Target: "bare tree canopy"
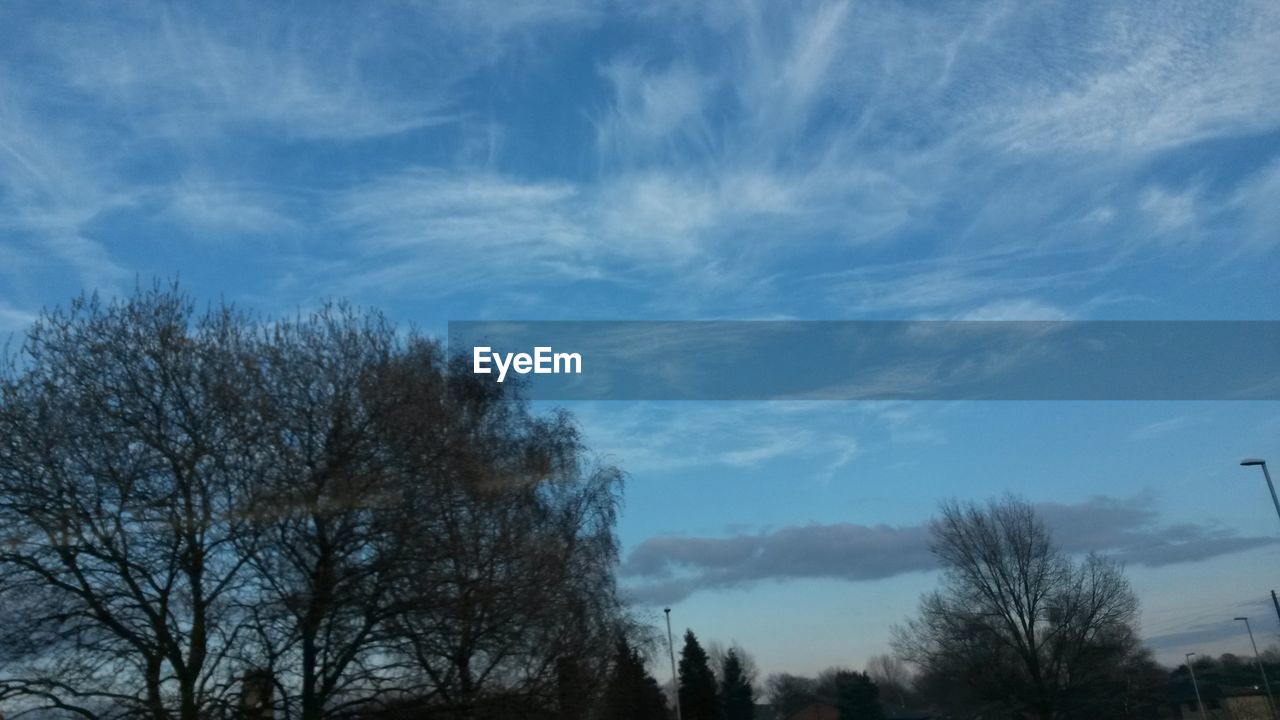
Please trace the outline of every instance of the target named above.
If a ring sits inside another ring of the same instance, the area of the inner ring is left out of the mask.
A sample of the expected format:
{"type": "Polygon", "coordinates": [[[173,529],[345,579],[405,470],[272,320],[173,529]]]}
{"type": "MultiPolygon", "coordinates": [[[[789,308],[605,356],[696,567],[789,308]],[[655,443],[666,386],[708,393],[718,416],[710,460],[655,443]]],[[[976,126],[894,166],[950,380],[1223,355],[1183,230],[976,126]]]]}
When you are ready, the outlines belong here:
{"type": "Polygon", "coordinates": [[[500,717],[511,708],[567,713],[606,673],[622,620],[613,582],[621,472],[591,462],[568,415],[534,416],[512,383],[499,385],[458,370],[436,342],[393,328],[377,314],[336,305],[305,316],[268,323],[222,305],[197,314],[193,302],[174,287],[156,286],[114,303],[87,296],[39,318],[0,381],[0,699],[17,711],[43,709],[47,717],[164,719],[233,717],[252,704],[282,718],[367,717],[386,712],[449,712],[451,717],[500,717]]]}
{"type": "Polygon", "coordinates": [[[765,696],[769,703],[784,717],[788,716],[794,713],[817,700],[817,681],[812,678],[784,673],[777,673],[769,676],[765,682],[765,696]]]}
{"type": "Polygon", "coordinates": [[[889,654],[873,655],[866,663],[866,673],[879,687],[882,700],[887,703],[891,703],[900,708],[905,708],[911,695],[913,677],[910,669],[901,659],[889,654]]]}
{"type": "Polygon", "coordinates": [[[921,669],[921,683],[952,685],[954,701],[976,707],[991,705],[1021,715],[1045,719],[1123,717],[1116,708],[1123,705],[1123,667],[1140,653],[1134,627],[1139,603],[1118,565],[1095,554],[1076,562],[1054,545],[1050,532],[1028,502],[1010,497],[985,505],[946,503],[933,527],[933,551],[944,570],[942,589],[923,596],[917,617],[895,631],[895,649],[921,669]]]}

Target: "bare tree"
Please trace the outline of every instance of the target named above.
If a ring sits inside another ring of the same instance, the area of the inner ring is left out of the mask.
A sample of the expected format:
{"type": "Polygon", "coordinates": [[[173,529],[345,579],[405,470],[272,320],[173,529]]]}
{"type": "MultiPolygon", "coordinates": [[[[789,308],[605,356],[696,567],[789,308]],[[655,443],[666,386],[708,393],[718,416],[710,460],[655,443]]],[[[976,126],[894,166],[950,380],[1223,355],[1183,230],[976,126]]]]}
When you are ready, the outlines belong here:
{"type": "Polygon", "coordinates": [[[727,654],[731,651],[736,654],[743,673],[749,683],[754,687],[759,683],[759,668],[755,657],[739,643],[735,642],[727,646],[721,642],[713,640],[705,644],[709,663],[718,680],[722,680],[721,674],[727,654]]]}
{"type": "MultiPolygon", "coordinates": [[[[443,452],[428,442],[413,452],[423,473],[407,502],[431,510],[428,520],[414,525],[414,546],[431,550],[413,555],[411,577],[402,589],[408,598],[419,598],[396,620],[403,653],[422,675],[422,685],[443,704],[472,714],[484,703],[557,704],[563,695],[558,686],[581,674],[600,682],[607,671],[620,612],[612,575],[618,552],[613,533],[621,476],[615,468],[590,464],[567,415],[533,418],[523,406],[496,402],[495,387],[462,373],[450,379],[451,425],[437,432],[473,438],[467,445],[453,445],[443,452]]],[[[419,431],[404,436],[428,437],[419,431]]]]}
{"type": "Polygon", "coordinates": [[[1118,565],[1095,555],[1076,563],[1053,544],[1051,534],[1030,503],[1011,497],[986,505],[947,503],[933,526],[933,551],[944,570],[943,588],[922,598],[918,617],[895,630],[895,649],[925,673],[958,679],[975,703],[992,703],[1013,712],[1039,718],[1104,717],[1106,700],[1098,690],[1138,648],[1133,625],[1139,605],[1118,565]]]}
{"type": "Polygon", "coordinates": [[[912,674],[908,666],[896,656],[888,654],[882,654],[871,657],[866,663],[866,673],[880,688],[882,696],[887,700],[893,702],[901,709],[906,706],[912,683],[912,674]]]}
{"type": "Polygon", "coordinates": [[[625,623],[614,585],[621,472],[591,461],[568,414],[534,415],[513,384],[478,379],[429,340],[397,331],[376,314],[336,306],[296,319],[267,324],[222,306],[197,316],[192,302],[174,288],[157,286],[116,303],[84,298],[39,320],[0,381],[0,700],[22,710],[43,708],[50,716],[160,720],[232,717],[244,709],[309,720],[387,712],[449,711],[455,717],[500,717],[504,710],[585,717],[608,666],[614,642],[625,623]]]}
{"type": "Polygon", "coordinates": [[[817,681],[813,678],[782,673],[777,673],[769,675],[765,682],[765,696],[770,704],[784,717],[788,716],[808,705],[816,700],[818,695],[817,681]]]}
{"type": "Polygon", "coordinates": [[[241,630],[236,596],[247,581],[244,555],[236,552],[231,539],[252,537],[245,489],[254,478],[256,447],[254,409],[241,390],[256,381],[242,351],[248,340],[241,317],[226,308],[208,313],[188,332],[194,309],[183,297],[158,287],[125,302],[104,304],[95,297],[79,299],[65,312],[48,313],[31,328],[21,358],[12,358],[0,390],[0,605],[11,618],[0,632],[0,694],[21,697],[28,706],[43,706],[84,717],[206,718],[229,701],[229,657],[241,630]]]}
{"type": "Polygon", "coordinates": [[[253,494],[258,531],[253,546],[243,548],[256,572],[255,635],[262,666],[277,680],[285,714],[313,720],[368,703],[402,678],[387,662],[389,622],[400,608],[392,590],[405,578],[409,525],[414,521],[401,504],[409,480],[393,439],[387,436],[381,416],[418,411],[429,414],[438,408],[409,405],[419,399],[386,391],[385,378],[402,353],[425,352],[435,364],[423,369],[438,388],[441,373],[439,348],[418,341],[404,347],[392,327],[374,312],[359,313],[338,304],[302,318],[275,323],[263,337],[258,352],[263,376],[255,399],[262,412],[262,474],[253,494]]]}

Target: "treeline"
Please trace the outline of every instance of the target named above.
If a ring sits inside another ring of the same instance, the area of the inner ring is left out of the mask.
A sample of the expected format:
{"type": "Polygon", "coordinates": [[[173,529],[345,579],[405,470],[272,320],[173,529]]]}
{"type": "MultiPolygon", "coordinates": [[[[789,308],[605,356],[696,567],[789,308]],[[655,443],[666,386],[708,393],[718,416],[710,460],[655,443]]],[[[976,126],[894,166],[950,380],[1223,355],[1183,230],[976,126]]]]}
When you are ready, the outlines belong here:
{"type": "MultiPolygon", "coordinates": [[[[742,648],[705,650],[691,631],[686,633],[680,655],[676,693],[684,720],[784,719],[797,715],[857,720],[899,717],[1040,719],[1045,720],[1158,720],[1194,710],[1196,699],[1190,671],[1194,669],[1201,698],[1211,713],[1231,705],[1236,717],[1270,717],[1262,687],[1262,669],[1271,678],[1280,678],[1280,650],[1268,649],[1259,661],[1230,654],[1170,670],[1157,664],[1137,632],[1138,601],[1120,565],[1098,554],[1075,558],[1061,548],[1032,504],[1010,495],[988,503],[945,502],[931,526],[931,549],[942,570],[940,586],[922,597],[916,614],[892,631],[895,654],[871,657],[864,673],[834,666],[813,677],[778,673],[758,684],[753,660],[742,648]],[[746,709],[759,697],[763,704],[753,716],[746,709]]],[[[627,720],[660,720],[673,714],[663,707],[657,683],[650,677],[645,682],[654,701],[645,712],[616,715],[627,720]]]]}
{"type": "MultiPolygon", "coordinates": [[[[957,691],[966,676],[944,678],[919,674],[892,655],[873,656],[862,679],[846,668],[830,668],[813,677],[781,673],[768,676],[763,685],[770,720],[784,719],[816,702],[838,708],[837,717],[851,719],[893,717],[897,715],[962,718],[992,716],[999,717],[1020,717],[1019,713],[1007,713],[996,700],[978,709],[964,701],[970,690],[957,691]],[[840,703],[842,683],[846,687],[871,685],[878,691],[879,708],[840,703]]],[[[1273,646],[1261,652],[1260,659],[1227,653],[1217,657],[1196,657],[1190,669],[1184,664],[1170,670],[1148,660],[1141,663],[1141,672],[1124,677],[1129,686],[1117,696],[1117,702],[1106,705],[1100,717],[1153,719],[1179,717],[1182,710],[1197,712],[1197,689],[1208,713],[1231,712],[1233,717],[1271,718],[1263,692],[1262,671],[1271,679],[1280,678],[1280,647],[1273,646]],[[1249,701],[1227,708],[1233,699],[1245,697],[1249,701]]],[[[1073,713],[1066,716],[1085,717],[1085,713],[1073,713]]]]}
{"type": "Polygon", "coordinates": [[[0,377],[0,712],[38,717],[198,719],[240,717],[597,718],[618,648],[634,634],[615,592],[616,518],[622,479],[617,468],[593,463],[568,415],[534,415],[510,384],[485,383],[455,364],[437,342],[394,328],[377,314],[338,306],[270,323],[221,304],[198,313],[192,300],[173,287],[156,286],[110,304],[88,296],[38,319],[0,377]]]}
{"type": "MultiPolygon", "coordinates": [[[[736,646],[725,649],[717,645],[705,649],[692,630],[687,630],[684,636],[673,693],[679,705],[679,717],[683,720],[756,720],[756,682],[758,672],[754,661],[746,651],[736,646]]],[[[609,720],[667,720],[676,716],[659,684],[647,671],[645,662],[635,650],[620,644],[606,693],[605,716],[609,720]]]]}
{"type": "MultiPolygon", "coordinates": [[[[1275,692],[1277,682],[1280,678],[1280,647],[1273,645],[1260,653],[1260,657],[1243,657],[1230,653],[1225,653],[1217,657],[1197,656],[1189,667],[1184,663],[1168,673],[1166,695],[1171,703],[1194,708],[1197,702],[1196,695],[1197,690],[1207,712],[1219,712],[1227,702],[1228,696],[1238,696],[1263,689],[1262,676],[1264,671],[1275,692]]],[[[1254,702],[1251,714],[1261,718],[1271,717],[1265,702],[1254,702]]],[[[1240,717],[1250,711],[1237,707],[1234,717],[1240,717]]]]}
{"type": "Polygon", "coordinates": [[[815,703],[828,705],[836,709],[839,718],[853,720],[882,720],[886,716],[880,688],[870,674],[837,667],[825,670],[816,677],[809,677],[786,674],[771,675],[767,681],[767,698],[777,717],[785,718],[815,703]]]}
{"type": "Polygon", "coordinates": [[[1190,690],[1190,674],[1193,669],[1199,684],[1206,686],[1246,687],[1259,685],[1261,681],[1261,674],[1264,670],[1269,679],[1280,680],[1280,646],[1273,645],[1261,651],[1259,657],[1244,657],[1231,653],[1225,653],[1216,657],[1208,656],[1197,656],[1191,663],[1191,670],[1185,663],[1170,672],[1172,681],[1187,683],[1190,690]]]}
{"type": "MultiPolygon", "coordinates": [[[[884,720],[887,709],[901,709],[906,698],[917,701],[906,666],[891,656],[874,657],[864,673],[841,667],[830,668],[814,678],[783,673],[771,675],[761,683],[755,659],[739,645],[726,648],[715,643],[705,648],[692,630],[685,631],[672,694],[678,700],[681,720],[784,720],[812,705],[829,705],[841,720],[884,720]],[[897,700],[886,699],[881,688],[886,688],[897,700]]],[[[620,646],[607,692],[606,717],[610,720],[668,720],[677,715],[636,650],[620,646]]]]}
{"type": "MultiPolygon", "coordinates": [[[[484,380],[431,339],[396,329],[377,314],[338,305],[270,323],[222,304],[201,311],[175,287],[155,286],[109,304],[89,296],[42,315],[0,373],[0,713],[36,718],[186,720],[211,719],[667,720],[679,712],[682,720],[754,720],[759,689],[754,662],[742,648],[704,648],[691,630],[685,634],[672,694],[666,694],[648,670],[659,642],[629,616],[615,588],[621,471],[593,460],[568,414],[534,414],[514,383],[484,380]]],[[[875,658],[864,673],[835,667],[813,679],[779,674],[762,685],[779,718],[816,702],[833,706],[845,720],[878,720],[889,709],[933,709],[942,716],[1102,720],[1157,718],[1172,703],[1185,703],[1190,672],[1162,670],[1137,639],[1137,600],[1119,566],[1102,557],[1073,558],[1060,549],[1030,503],[1009,497],[989,504],[947,503],[934,523],[932,549],[943,571],[941,585],[894,634],[895,655],[875,658]]],[[[1253,685],[1251,663],[1227,655],[1196,667],[1205,688],[1253,685]]]]}

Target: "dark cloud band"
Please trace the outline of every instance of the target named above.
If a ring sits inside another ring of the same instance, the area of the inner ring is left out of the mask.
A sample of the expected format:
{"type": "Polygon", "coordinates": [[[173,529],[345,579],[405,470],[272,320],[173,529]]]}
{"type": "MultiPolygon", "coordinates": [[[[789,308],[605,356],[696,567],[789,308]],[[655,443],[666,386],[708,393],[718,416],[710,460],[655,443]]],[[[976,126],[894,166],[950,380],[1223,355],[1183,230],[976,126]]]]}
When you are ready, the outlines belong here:
{"type": "MultiPolygon", "coordinates": [[[[900,526],[841,523],[792,526],[755,534],[741,534],[721,538],[658,536],[640,543],[628,555],[622,567],[627,593],[638,602],[674,602],[701,590],[737,587],[764,580],[810,579],[877,580],[936,567],[928,548],[928,525],[900,526]]],[[[1103,552],[1131,565],[1154,567],[1197,561],[1272,544],[1280,538],[1242,535],[1226,527],[1196,523],[1160,524],[1147,496],[1122,499],[1098,496],[1079,504],[1045,503],[1037,508],[1053,529],[1056,541],[1071,553],[1103,552]]]]}

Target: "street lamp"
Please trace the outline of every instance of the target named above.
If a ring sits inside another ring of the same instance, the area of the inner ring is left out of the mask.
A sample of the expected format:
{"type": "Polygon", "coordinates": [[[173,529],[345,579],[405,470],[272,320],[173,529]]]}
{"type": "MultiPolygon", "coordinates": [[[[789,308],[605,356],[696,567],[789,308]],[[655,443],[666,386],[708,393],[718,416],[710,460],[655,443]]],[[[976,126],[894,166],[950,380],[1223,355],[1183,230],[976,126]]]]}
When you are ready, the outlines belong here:
{"type": "MultiPolygon", "coordinates": [[[[1270,477],[1265,460],[1258,458],[1245,458],[1239,464],[1246,467],[1255,466],[1261,467],[1276,508],[1278,516],[1280,516],[1280,498],[1278,498],[1274,485],[1270,477]]],[[[1277,600],[1276,593],[1272,589],[1271,594],[1278,618],[1280,618],[1280,600],[1277,600]]]]}
{"type": "Polygon", "coordinates": [[[1234,621],[1242,621],[1245,623],[1255,655],[1255,657],[1264,685],[1264,689],[1266,693],[1268,706],[1274,720],[1276,717],[1276,713],[1272,696],[1269,684],[1261,658],[1256,645],[1249,621],[1247,617],[1235,617],[1234,621]]]}
{"type": "Polygon", "coordinates": [[[1193,686],[1201,720],[1208,720],[1205,711],[1192,665],[1191,658],[1197,654],[1195,652],[1185,653],[1186,664],[1189,671],[1193,686]]]}
{"type": "Polygon", "coordinates": [[[666,618],[668,633],[668,641],[672,675],[672,683],[674,691],[677,720],[681,720],[681,705],[680,701],[678,680],[674,655],[673,637],[672,637],[670,617],[671,608],[667,607],[664,611],[666,618]]]}
{"type": "Polygon", "coordinates": [[[1240,465],[1245,467],[1256,466],[1260,466],[1263,472],[1279,518],[1280,516],[1280,498],[1277,497],[1276,491],[1269,474],[1265,460],[1258,458],[1246,458],[1240,462],[1240,465]]]}

